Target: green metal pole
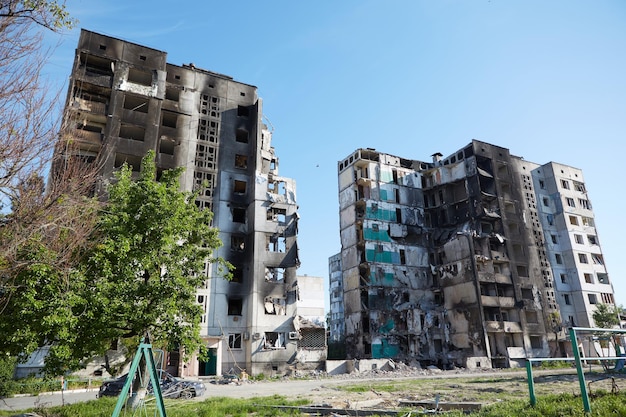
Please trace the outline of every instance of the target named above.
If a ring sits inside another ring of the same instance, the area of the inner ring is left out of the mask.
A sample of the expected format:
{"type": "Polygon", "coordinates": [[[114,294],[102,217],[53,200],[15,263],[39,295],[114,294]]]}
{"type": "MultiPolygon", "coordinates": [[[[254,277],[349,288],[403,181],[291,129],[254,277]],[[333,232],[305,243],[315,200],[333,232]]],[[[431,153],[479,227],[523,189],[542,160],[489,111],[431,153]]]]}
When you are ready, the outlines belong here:
{"type": "Polygon", "coordinates": [[[536,400],[534,382],[532,368],[532,362],[528,359],[526,363],[527,376],[529,393],[530,401],[531,406],[535,406],[537,401],[536,400]]]}
{"type": "Polygon", "coordinates": [[[591,412],[590,402],[587,390],[583,368],[577,341],[576,332],[575,328],[571,328],[569,332],[570,338],[572,345],[575,361],[579,382],[584,409],[587,413],[591,412]]]}

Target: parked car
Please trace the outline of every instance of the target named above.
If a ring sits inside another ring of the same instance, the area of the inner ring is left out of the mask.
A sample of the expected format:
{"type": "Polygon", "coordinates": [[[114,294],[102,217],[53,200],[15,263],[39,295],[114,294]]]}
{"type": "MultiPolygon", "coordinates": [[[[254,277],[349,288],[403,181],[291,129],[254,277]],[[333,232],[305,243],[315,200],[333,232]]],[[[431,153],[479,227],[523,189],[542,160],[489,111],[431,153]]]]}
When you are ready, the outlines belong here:
{"type": "MultiPolygon", "coordinates": [[[[203,395],[206,389],[206,387],[203,382],[194,380],[188,380],[175,377],[166,372],[160,372],[160,385],[162,394],[164,398],[185,398],[187,399],[203,395]]],[[[115,396],[120,395],[129,374],[125,374],[117,378],[103,382],[99,390],[98,397],[109,396],[115,396]]],[[[152,380],[148,385],[148,394],[153,394],[152,385],[152,380]]]]}

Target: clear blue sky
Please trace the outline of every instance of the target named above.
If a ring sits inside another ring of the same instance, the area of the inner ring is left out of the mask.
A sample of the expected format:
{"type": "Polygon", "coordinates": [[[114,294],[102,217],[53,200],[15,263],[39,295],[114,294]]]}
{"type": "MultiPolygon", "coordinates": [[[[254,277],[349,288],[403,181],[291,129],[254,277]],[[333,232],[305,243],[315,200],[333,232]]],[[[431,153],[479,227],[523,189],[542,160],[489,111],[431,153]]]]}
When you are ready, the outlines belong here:
{"type": "Polygon", "coordinates": [[[626,0],[429,0],[255,1],[67,0],[68,11],[80,21],[79,28],[65,34],[48,67],[48,74],[60,83],[68,79],[80,27],[166,51],[171,64],[193,63],[199,67],[225,74],[258,87],[266,114],[275,128],[273,144],[280,159],[280,175],[296,179],[300,214],[299,243],[302,265],[298,273],[327,277],[328,257],[340,251],[337,188],[337,161],[362,146],[412,159],[429,160],[432,153],[452,154],[474,138],[509,148],[511,153],[540,164],[553,161],[582,168],[594,211],[599,235],[618,304],[626,304],[626,266],[624,250],[626,182],[620,173],[626,162],[626,0]]]}

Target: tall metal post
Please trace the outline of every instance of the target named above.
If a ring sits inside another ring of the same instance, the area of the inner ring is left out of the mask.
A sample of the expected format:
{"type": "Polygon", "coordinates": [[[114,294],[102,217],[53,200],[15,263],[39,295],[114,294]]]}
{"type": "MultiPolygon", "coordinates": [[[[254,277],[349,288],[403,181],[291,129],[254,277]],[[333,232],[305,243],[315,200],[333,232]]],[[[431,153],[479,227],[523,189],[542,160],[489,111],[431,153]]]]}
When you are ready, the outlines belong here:
{"type": "Polygon", "coordinates": [[[583,368],[577,341],[576,332],[575,328],[570,328],[569,333],[570,338],[572,345],[579,382],[584,409],[587,413],[591,412],[590,402],[587,390],[583,368]]]}

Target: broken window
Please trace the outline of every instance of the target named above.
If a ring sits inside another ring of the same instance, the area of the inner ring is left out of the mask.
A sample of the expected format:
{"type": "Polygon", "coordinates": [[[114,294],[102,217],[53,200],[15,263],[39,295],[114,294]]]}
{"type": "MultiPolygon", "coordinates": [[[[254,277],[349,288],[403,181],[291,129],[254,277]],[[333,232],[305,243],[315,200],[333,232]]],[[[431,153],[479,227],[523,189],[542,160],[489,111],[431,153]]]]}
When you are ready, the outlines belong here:
{"type": "Polygon", "coordinates": [[[585,226],[589,227],[593,227],[595,226],[593,218],[587,217],[582,217],[582,225],[585,226]]]}
{"type": "Polygon", "coordinates": [[[245,194],[247,185],[246,181],[234,180],[234,190],[233,188],[234,193],[239,194],[245,194]]]}
{"type": "Polygon", "coordinates": [[[557,236],[553,234],[551,234],[551,240],[553,244],[557,244],[558,243],[557,238],[557,236]]]}
{"type": "Polygon", "coordinates": [[[264,299],[265,314],[270,315],[286,315],[286,302],[285,298],[273,297],[269,296],[264,299]]]}
{"type": "Polygon", "coordinates": [[[231,236],[231,250],[242,252],[245,250],[245,237],[240,235],[233,235],[235,236],[231,236]]]}
{"type": "Polygon", "coordinates": [[[265,332],[264,337],[262,343],[263,349],[285,349],[285,334],[277,332],[265,332]]]}
{"type": "Polygon", "coordinates": [[[566,180],[561,180],[561,185],[563,189],[567,189],[571,188],[569,186],[569,182],[566,180]]]}
{"type": "Polygon", "coordinates": [[[575,208],[575,202],[573,198],[566,197],[566,202],[569,207],[571,207],[575,208]]]}
{"type": "Polygon", "coordinates": [[[584,278],[586,283],[593,283],[593,279],[592,274],[588,273],[584,273],[584,278]]]}
{"type": "Polygon", "coordinates": [[[265,279],[266,281],[275,282],[282,282],[284,279],[285,268],[271,267],[266,267],[265,270],[265,279]]]}
{"type": "Polygon", "coordinates": [[[545,182],[543,180],[539,180],[539,185],[541,189],[545,189],[545,182]]]}
{"type": "Polygon", "coordinates": [[[245,223],[246,221],[246,209],[244,208],[232,208],[232,210],[233,222],[238,223],[245,223]]]}
{"type": "Polygon", "coordinates": [[[273,221],[278,222],[282,224],[286,224],[286,213],[287,213],[286,209],[278,208],[268,208],[267,213],[267,220],[269,221],[273,221]]]}
{"type": "Polygon", "coordinates": [[[396,211],[396,222],[398,223],[402,223],[402,210],[399,208],[397,208],[396,211]]]}
{"type": "Polygon", "coordinates": [[[242,299],[228,299],[228,315],[231,316],[240,316],[242,313],[242,299]]]}
{"type": "Polygon", "coordinates": [[[598,238],[594,235],[587,235],[587,238],[589,242],[589,244],[593,245],[597,245],[598,244],[597,239],[598,238]]]}
{"type": "Polygon", "coordinates": [[[286,252],[286,238],[282,236],[269,235],[267,238],[266,250],[270,252],[286,252]]]}
{"type": "Polygon", "coordinates": [[[605,284],[609,284],[608,274],[604,273],[597,273],[597,277],[598,283],[605,284]]]}
{"type": "Polygon", "coordinates": [[[236,154],[235,157],[235,162],[234,164],[236,168],[245,169],[247,168],[247,161],[248,157],[245,155],[236,154]]]}
{"type": "Polygon", "coordinates": [[[236,130],[236,141],[240,143],[248,143],[249,138],[249,134],[247,130],[241,128],[236,130]]]}
{"type": "Polygon", "coordinates": [[[592,259],[594,264],[597,264],[604,265],[604,263],[603,256],[599,254],[591,254],[592,259]]]}
{"type": "Polygon", "coordinates": [[[571,305],[570,295],[568,294],[564,294],[563,297],[564,297],[564,301],[566,305],[571,305]]]}
{"type": "Polygon", "coordinates": [[[178,116],[176,113],[167,111],[162,111],[162,116],[161,125],[165,127],[176,128],[177,126],[177,122],[178,116]]]}
{"type": "Polygon", "coordinates": [[[571,225],[578,225],[578,220],[577,216],[575,216],[571,215],[570,217],[569,215],[569,221],[571,225]]]}
{"type": "Polygon", "coordinates": [[[278,194],[281,195],[286,195],[286,185],[284,181],[279,181],[277,185],[278,185],[278,194]]]}
{"type": "Polygon", "coordinates": [[[576,181],[574,181],[574,189],[577,191],[582,192],[586,192],[584,184],[576,181]]]}
{"type": "Polygon", "coordinates": [[[242,345],[242,337],[241,333],[237,333],[235,334],[229,334],[228,337],[228,345],[230,349],[241,349],[242,345]]]}
{"type": "Polygon", "coordinates": [[[404,249],[400,249],[399,253],[400,255],[400,263],[401,265],[405,265],[406,263],[406,256],[405,251],[404,249]]]}
{"type": "Polygon", "coordinates": [[[579,253],[578,256],[580,264],[581,263],[587,264],[588,262],[587,255],[583,253],[579,253]]]}
{"type": "Polygon", "coordinates": [[[575,242],[578,244],[584,244],[584,241],[583,236],[578,234],[574,234],[575,242]]]}
{"type": "Polygon", "coordinates": [[[578,199],[580,206],[585,209],[591,209],[591,206],[588,200],[586,199],[578,199]]]}
{"type": "Polygon", "coordinates": [[[613,294],[609,293],[602,293],[601,295],[602,301],[603,303],[608,304],[614,304],[614,298],[613,294]]]}
{"type": "Polygon", "coordinates": [[[567,284],[567,274],[563,273],[560,274],[561,282],[565,284],[566,282],[567,284]]]}
{"type": "Polygon", "coordinates": [[[597,298],[596,294],[588,294],[588,299],[590,304],[597,304],[597,298]]]}

